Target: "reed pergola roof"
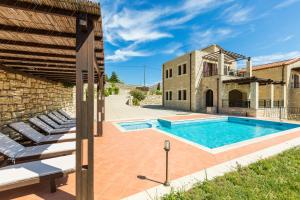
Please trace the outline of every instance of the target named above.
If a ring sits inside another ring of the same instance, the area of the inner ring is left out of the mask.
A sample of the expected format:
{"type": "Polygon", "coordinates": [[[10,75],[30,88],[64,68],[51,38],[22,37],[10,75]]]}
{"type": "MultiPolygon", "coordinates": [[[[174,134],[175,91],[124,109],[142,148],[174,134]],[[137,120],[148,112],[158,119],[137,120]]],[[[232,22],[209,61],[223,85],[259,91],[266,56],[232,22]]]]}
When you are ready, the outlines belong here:
{"type": "Polygon", "coordinates": [[[0,65],[1,69],[6,69],[26,73],[56,81],[71,83],[75,83],[76,79],[76,19],[78,15],[87,14],[94,19],[95,40],[95,72],[96,81],[99,73],[104,70],[104,58],[103,37],[101,15],[100,5],[86,0],[0,0],[0,65]]]}
{"type": "Polygon", "coordinates": [[[234,61],[244,60],[245,59],[249,59],[249,58],[243,55],[229,51],[222,49],[220,50],[203,56],[203,59],[205,59],[213,61],[218,61],[219,55],[222,52],[224,55],[224,60],[226,63],[230,63],[234,61]]]}

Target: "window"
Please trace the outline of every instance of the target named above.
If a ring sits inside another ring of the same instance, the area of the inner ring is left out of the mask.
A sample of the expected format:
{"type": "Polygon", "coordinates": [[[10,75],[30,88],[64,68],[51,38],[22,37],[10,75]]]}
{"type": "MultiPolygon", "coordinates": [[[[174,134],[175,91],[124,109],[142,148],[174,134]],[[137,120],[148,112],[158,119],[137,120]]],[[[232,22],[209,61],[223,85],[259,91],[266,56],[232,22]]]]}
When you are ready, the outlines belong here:
{"type": "Polygon", "coordinates": [[[166,78],[168,78],[168,70],[166,70],[166,78]]]}
{"type": "Polygon", "coordinates": [[[178,100],[181,100],[181,90],[179,90],[178,93],[178,100]]]}
{"type": "Polygon", "coordinates": [[[183,100],[187,100],[187,91],[185,90],[183,90],[183,100]]]}
{"type": "Polygon", "coordinates": [[[294,88],[300,88],[300,83],[299,85],[300,80],[299,82],[299,76],[295,74],[294,77],[294,88]]]}
{"type": "Polygon", "coordinates": [[[167,101],[168,99],[168,92],[165,92],[166,98],[167,101]]]}
{"type": "Polygon", "coordinates": [[[172,69],[169,69],[169,76],[171,79],[172,75],[172,69]]]}
{"type": "Polygon", "coordinates": [[[181,65],[179,65],[178,68],[178,75],[181,75],[181,65]]]}
{"type": "Polygon", "coordinates": [[[186,68],[186,64],[183,64],[183,74],[186,74],[187,73],[186,68]]]}

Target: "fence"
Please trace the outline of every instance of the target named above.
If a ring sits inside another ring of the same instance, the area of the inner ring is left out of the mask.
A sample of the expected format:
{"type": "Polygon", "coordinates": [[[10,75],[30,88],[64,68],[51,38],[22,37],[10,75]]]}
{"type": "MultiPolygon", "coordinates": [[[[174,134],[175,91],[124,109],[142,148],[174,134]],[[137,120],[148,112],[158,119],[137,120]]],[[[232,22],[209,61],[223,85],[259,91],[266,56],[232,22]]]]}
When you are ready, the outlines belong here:
{"type": "Polygon", "coordinates": [[[292,120],[300,120],[300,107],[290,107],[286,108],[282,107],[277,107],[279,108],[264,108],[264,117],[269,118],[283,119],[292,120]]]}

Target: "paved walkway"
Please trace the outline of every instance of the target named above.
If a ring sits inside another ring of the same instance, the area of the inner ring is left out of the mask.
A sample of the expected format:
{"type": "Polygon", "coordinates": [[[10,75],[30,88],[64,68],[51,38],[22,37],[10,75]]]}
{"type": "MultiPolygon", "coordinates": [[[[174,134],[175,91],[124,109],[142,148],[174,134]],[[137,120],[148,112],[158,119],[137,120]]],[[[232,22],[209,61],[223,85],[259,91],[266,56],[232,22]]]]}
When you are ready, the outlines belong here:
{"type": "Polygon", "coordinates": [[[124,90],[122,92],[121,90],[119,95],[112,95],[108,97],[106,97],[105,101],[106,121],[110,121],[126,119],[150,119],[157,118],[158,116],[162,117],[178,115],[186,114],[190,114],[188,112],[169,110],[165,109],[161,106],[154,105],[154,106],[141,107],[131,106],[126,105],[127,100],[129,95],[128,91],[124,90]]]}
{"type": "MultiPolygon", "coordinates": [[[[165,174],[165,153],[163,149],[163,144],[166,139],[170,140],[172,145],[170,153],[170,176],[171,180],[179,178],[207,168],[257,151],[274,145],[283,143],[294,138],[300,138],[300,131],[279,136],[266,140],[247,145],[216,154],[212,154],[169,136],[152,129],[122,133],[110,122],[105,122],[104,127],[104,135],[100,138],[95,138],[95,200],[117,200],[145,190],[161,184],[164,180],[165,174]],[[139,176],[145,176],[147,179],[140,179],[139,176]]],[[[75,174],[71,174],[67,179],[61,179],[58,191],[53,194],[49,193],[49,185],[46,183],[34,185],[0,193],[0,200],[16,199],[25,200],[55,199],[62,200],[75,199],[75,174]]],[[[167,118],[176,120],[198,118],[207,118],[209,115],[195,114],[186,116],[174,116],[174,118],[169,117],[167,118]]]]}

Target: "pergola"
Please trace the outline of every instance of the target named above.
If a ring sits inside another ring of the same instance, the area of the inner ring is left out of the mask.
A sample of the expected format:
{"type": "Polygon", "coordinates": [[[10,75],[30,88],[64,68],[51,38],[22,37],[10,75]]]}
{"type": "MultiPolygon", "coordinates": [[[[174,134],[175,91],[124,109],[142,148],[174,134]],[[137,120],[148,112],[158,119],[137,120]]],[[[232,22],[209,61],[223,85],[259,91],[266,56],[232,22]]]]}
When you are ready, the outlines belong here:
{"type": "Polygon", "coordinates": [[[224,60],[226,63],[230,63],[234,61],[244,60],[245,59],[249,59],[249,58],[243,55],[229,51],[222,49],[220,50],[203,56],[202,58],[205,59],[213,61],[218,61],[219,59],[220,52],[221,53],[225,54],[224,55],[224,60]]]}
{"type": "Polygon", "coordinates": [[[77,132],[76,147],[76,199],[93,199],[93,148],[94,126],[94,84],[97,83],[97,131],[98,135],[102,135],[102,123],[104,119],[104,97],[103,93],[104,83],[104,59],[103,36],[100,5],[86,0],[0,0],[0,68],[4,70],[25,74],[39,78],[42,78],[67,84],[76,84],[76,117],[77,121],[76,128],[77,132]],[[85,93],[83,87],[84,83],[88,83],[87,93],[85,93]]]}

